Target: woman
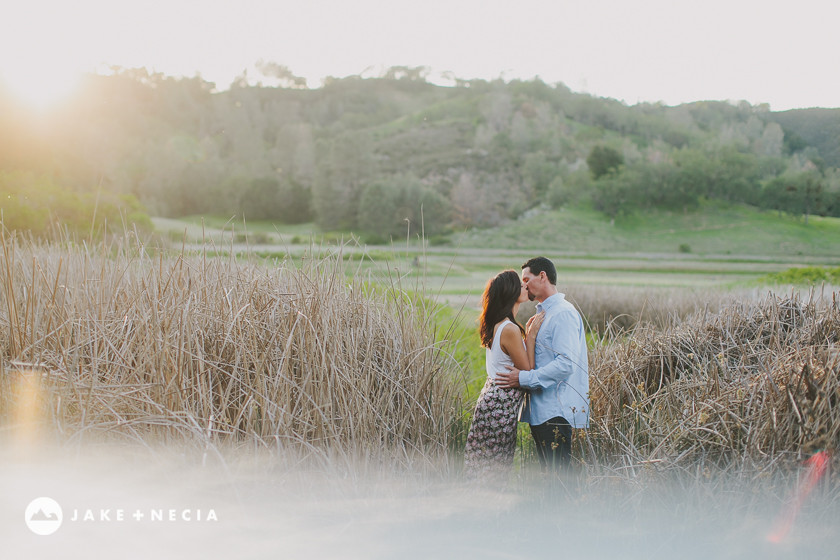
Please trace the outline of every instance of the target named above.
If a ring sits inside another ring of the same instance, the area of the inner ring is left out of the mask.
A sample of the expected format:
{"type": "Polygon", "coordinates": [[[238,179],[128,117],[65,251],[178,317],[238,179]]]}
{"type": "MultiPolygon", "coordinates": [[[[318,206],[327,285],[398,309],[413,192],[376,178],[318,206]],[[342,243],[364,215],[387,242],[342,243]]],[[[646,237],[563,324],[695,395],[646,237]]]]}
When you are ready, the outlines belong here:
{"type": "MultiPolygon", "coordinates": [[[[516,444],[518,414],[524,393],[519,389],[503,389],[496,386],[495,379],[496,373],[506,371],[505,366],[511,365],[521,370],[533,370],[534,358],[533,337],[529,337],[527,351],[524,339],[525,330],[516,321],[515,316],[521,303],[528,301],[528,293],[515,270],[507,270],[500,273],[489,281],[482,296],[482,309],[479,321],[479,330],[482,344],[486,349],[486,364],[487,380],[476,405],[465,451],[465,468],[467,473],[472,476],[501,467],[511,467],[516,444]]],[[[534,325],[529,332],[535,333],[539,325],[534,325]]]]}

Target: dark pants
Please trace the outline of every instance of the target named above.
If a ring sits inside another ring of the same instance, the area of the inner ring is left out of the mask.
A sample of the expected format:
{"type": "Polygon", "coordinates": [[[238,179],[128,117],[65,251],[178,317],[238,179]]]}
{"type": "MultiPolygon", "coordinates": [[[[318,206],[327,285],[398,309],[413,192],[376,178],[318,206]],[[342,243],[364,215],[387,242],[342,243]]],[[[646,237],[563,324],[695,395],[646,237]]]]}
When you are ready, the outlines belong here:
{"type": "Polygon", "coordinates": [[[564,417],[555,417],[542,424],[531,426],[531,432],[536,444],[537,454],[543,470],[553,470],[558,471],[562,468],[568,468],[571,458],[572,427],[564,417]]]}

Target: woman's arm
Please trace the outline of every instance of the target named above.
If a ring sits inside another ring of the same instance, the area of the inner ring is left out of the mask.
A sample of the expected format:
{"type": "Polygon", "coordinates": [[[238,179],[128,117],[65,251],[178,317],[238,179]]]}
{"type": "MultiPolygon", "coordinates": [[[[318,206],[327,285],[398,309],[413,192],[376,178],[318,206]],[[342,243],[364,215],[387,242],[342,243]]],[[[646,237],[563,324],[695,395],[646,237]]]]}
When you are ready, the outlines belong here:
{"type": "Polygon", "coordinates": [[[516,369],[532,369],[529,365],[529,361],[523,341],[520,329],[515,324],[508,324],[503,329],[501,334],[500,345],[502,349],[512,360],[516,369]]]}

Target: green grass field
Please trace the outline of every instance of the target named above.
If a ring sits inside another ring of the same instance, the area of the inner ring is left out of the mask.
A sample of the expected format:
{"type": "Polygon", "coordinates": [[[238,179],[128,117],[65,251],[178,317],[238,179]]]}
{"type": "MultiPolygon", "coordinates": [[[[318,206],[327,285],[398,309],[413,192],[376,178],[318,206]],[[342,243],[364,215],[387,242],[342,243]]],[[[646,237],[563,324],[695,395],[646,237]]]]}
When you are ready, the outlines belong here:
{"type": "Polygon", "coordinates": [[[479,246],[501,248],[534,249],[584,255],[624,254],[637,255],[661,255],[687,253],[698,256],[716,258],[729,257],[748,259],[810,259],[816,262],[840,262],[840,218],[810,217],[807,226],[803,220],[747,206],[714,202],[705,204],[698,210],[686,213],[652,211],[614,220],[614,224],[596,211],[584,208],[573,208],[542,212],[525,220],[518,220],[490,230],[464,232],[459,239],[462,246],[479,246]]]}
{"type": "Polygon", "coordinates": [[[155,227],[175,245],[183,239],[197,251],[207,240],[222,252],[232,251],[269,259],[298,258],[308,253],[340,250],[355,265],[347,269],[354,274],[386,275],[399,280],[408,290],[419,286],[448,303],[475,308],[486,281],[501,269],[518,269],[528,257],[541,253],[555,261],[559,272],[558,287],[576,289],[582,286],[610,286],[651,290],[760,288],[766,276],[802,266],[840,266],[840,219],[811,217],[807,225],[801,220],[745,206],[710,203],[688,214],[658,211],[611,221],[589,208],[569,208],[538,213],[527,220],[517,220],[496,228],[453,233],[446,245],[423,245],[416,239],[395,239],[391,245],[366,245],[350,232],[321,232],[314,224],[288,225],[214,217],[192,217],[179,220],[155,218],[155,227]]]}

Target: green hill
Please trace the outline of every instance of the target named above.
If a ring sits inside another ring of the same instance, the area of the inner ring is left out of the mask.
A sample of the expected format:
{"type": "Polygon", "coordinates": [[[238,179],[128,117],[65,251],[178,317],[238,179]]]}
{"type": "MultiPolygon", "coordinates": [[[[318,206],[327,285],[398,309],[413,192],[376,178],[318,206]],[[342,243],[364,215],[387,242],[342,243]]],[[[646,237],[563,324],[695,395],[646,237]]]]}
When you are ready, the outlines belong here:
{"type": "MultiPolygon", "coordinates": [[[[704,236],[744,221],[738,214],[718,223],[712,216],[694,225],[690,216],[708,200],[742,203],[801,216],[840,216],[840,171],[832,165],[836,114],[809,111],[774,115],[767,106],[704,100],[673,107],[646,103],[634,105],[574,92],[562,84],[546,84],[541,81],[457,80],[454,88],[426,83],[423,69],[396,67],[379,78],[351,77],[327,80],[321,88],[305,89],[295,80],[286,88],[238,85],[221,92],[200,78],[178,79],[140,69],[120,70],[111,76],[88,76],[77,97],[51,114],[35,120],[0,93],[0,171],[40,175],[66,190],[134,196],[152,215],[173,218],[194,215],[212,215],[295,224],[315,221],[321,228],[357,232],[383,241],[403,234],[406,224],[424,223],[429,238],[473,227],[497,227],[533,214],[535,208],[591,207],[620,225],[599,235],[606,250],[642,250],[639,244],[696,251],[714,250],[704,236]],[[614,233],[648,211],[674,224],[666,229],[696,231],[680,239],[660,233],[649,239],[627,239],[614,233]]],[[[9,185],[0,183],[0,206],[7,226],[29,209],[23,202],[12,208],[9,185]]],[[[772,238],[781,250],[806,253],[808,243],[772,238]]],[[[582,234],[575,244],[586,247],[588,236],[582,234]]],[[[749,255],[763,247],[744,247],[749,255]]]]}
{"type": "Polygon", "coordinates": [[[810,108],[771,113],[767,117],[783,126],[789,148],[804,147],[810,146],[817,150],[820,157],[826,165],[833,167],[840,167],[840,109],[810,108]]]}
{"type": "Polygon", "coordinates": [[[811,217],[807,225],[801,220],[773,212],[763,211],[744,205],[715,202],[703,204],[698,210],[686,213],[652,210],[617,219],[613,223],[600,213],[588,208],[578,207],[528,214],[503,226],[482,230],[472,230],[456,235],[456,243],[463,247],[490,247],[502,249],[527,249],[557,253],[578,253],[587,255],[646,254],[654,255],[688,253],[697,256],[764,259],[801,257],[819,262],[840,262],[840,219],[811,217]]]}
{"type": "MultiPolygon", "coordinates": [[[[804,220],[770,211],[762,211],[746,205],[707,201],[696,210],[684,213],[658,210],[645,211],[613,220],[585,205],[570,206],[557,210],[533,210],[504,225],[490,228],[474,228],[432,239],[426,251],[457,256],[462,248],[471,254],[485,253],[524,254],[540,251],[550,254],[576,255],[594,258],[636,258],[649,259],[678,257],[683,260],[711,259],[800,262],[825,264],[840,263],[840,218],[811,216],[807,225],[804,220]]],[[[226,245],[235,231],[234,239],[255,244],[258,250],[284,250],[290,245],[314,243],[335,243],[359,238],[347,231],[324,231],[313,223],[286,225],[264,221],[237,222],[226,218],[193,216],[179,220],[154,218],[156,230],[180,242],[186,230],[186,241],[199,242],[203,237],[226,245]]],[[[405,250],[405,233],[393,238],[395,244],[405,250]]],[[[370,239],[362,237],[360,243],[375,246],[370,239]]],[[[411,239],[418,235],[419,229],[412,229],[411,239]]]]}

